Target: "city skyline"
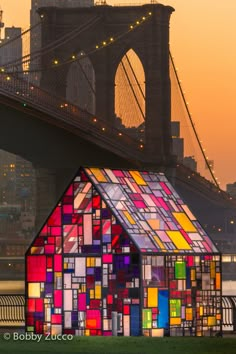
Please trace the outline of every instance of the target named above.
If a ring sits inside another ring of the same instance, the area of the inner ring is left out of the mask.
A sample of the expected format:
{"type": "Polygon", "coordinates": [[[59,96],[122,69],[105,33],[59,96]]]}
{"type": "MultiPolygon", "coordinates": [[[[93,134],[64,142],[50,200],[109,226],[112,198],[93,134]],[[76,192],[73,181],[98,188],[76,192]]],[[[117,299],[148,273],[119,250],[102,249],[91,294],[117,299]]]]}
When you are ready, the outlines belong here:
{"type": "MultiPolygon", "coordinates": [[[[207,0],[203,3],[193,0],[186,2],[182,0],[164,0],[159,2],[174,7],[175,11],[171,16],[170,27],[170,48],[176,64],[179,70],[179,74],[189,105],[193,120],[209,159],[214,161],[216,176],[221,183],[221,187],[225,189],[225,184],[232,183],[236,180],[236,175],[234,166],[234,151],[236,145],[232,144],[234,140],[234,125],[235,109],[233,105],[234,91],[234,80],[236,76],[234,65],[236,54],[232,48],[233,33],[236,33],[236,21],[234,21],[236,6],[236,2],[218,3],[212,0],[207,0]]],[[[19,7],[19,2],[12,0],[2,0],[0,4],[3,14],[3,21],[6,26],[19,26],[24,29],[28,28],[29,18],[30,0],[23,0],[24,6],[19,7]]],[[[107,1],[108,4],[118,4],[118,2],[107,1]]]]}

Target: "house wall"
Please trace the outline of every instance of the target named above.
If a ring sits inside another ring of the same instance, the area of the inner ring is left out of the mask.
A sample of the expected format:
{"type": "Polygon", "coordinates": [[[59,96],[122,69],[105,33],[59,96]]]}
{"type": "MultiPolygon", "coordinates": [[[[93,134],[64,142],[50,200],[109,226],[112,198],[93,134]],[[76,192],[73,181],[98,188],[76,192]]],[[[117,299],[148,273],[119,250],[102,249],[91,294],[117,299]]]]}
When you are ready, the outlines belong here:
{"type": "Polygon", "coordinates": [[[57,334],[62,333],[78,335],[112,335],[112,312],[115,311],[121,315],[119,335],[141,335],[140,301],[140,257],[136,248],[91,184],[83,175],[72,183],[53,212],[29,249],[26,258],[26,296],[27,300],[26,321],[26,328],[27,332],[57,334]]]}
{"type": "Polygon", "coordinates": [[[143,334],[147,336],[157,336],[161,334],[160,329],[163,328],[165,333],[169,335],[183,335],[187,336],[191,335],[204,336],[221,331],[221,266],[220,255],[170,255],[168,256],[142,256],[143,309],[143,319],[142,326],[143,334]]]}

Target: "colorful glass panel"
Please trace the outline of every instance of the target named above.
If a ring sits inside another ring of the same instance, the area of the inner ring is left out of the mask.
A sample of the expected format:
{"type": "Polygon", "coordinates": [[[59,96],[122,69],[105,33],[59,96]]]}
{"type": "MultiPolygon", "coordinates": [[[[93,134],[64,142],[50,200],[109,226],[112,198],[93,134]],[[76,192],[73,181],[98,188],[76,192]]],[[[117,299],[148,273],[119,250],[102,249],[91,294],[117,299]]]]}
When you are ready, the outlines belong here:
{"type": "Polygon", "coordinates": [[[218,252],[215,246],[197,221],[195,217],[181,199],[163,174],[151,172],[143,172],[130,170],[124,171],[120,171],[108,169],[92,169],[86,168],[85,170],[91,182],[95,184],[102,197],[125,229],[140,251],[145,252],[168,252],[201,253],[218,252]],[[155,218],[150,216],[155,214],[155,218]]]}
{"type": "Polygon", "coordinates": [[[26,305],[26,330],[38,333],[69,333],[77,335],[112,335],[112,311],[119,313],[119,335],[138,335],[161,336],[164,329],[172,335],[186,334],[207,335],[211,330],[220,331],[221,311],[220,303],[221,289],[220,258],[214,245],[189,210],[183,203],[163,174],[145,172],[102,169],[81,169],[64,194],[27,252],[26,259],[26,305]]]}

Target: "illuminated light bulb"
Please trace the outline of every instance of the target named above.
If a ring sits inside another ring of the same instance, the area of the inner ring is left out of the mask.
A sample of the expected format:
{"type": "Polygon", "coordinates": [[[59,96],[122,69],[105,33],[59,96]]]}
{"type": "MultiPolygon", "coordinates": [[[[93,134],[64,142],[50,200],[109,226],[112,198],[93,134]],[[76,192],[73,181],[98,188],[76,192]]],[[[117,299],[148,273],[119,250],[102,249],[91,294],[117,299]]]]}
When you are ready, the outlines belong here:
{"type": "Polygon", "coordinates": [[[136,21],[136,24],[139,25],[141,23],[138,21],[136,21]]]}
{"type": "Polygon", "coordinates": [[[105,127],[102,127],[102,131],[105,131],[106,130],[105,127]]]}
{"type": "Polygon", "coordinates": [[[144,16],[143,15],[142,20],[145,20],[147,18],[144,16]]]}
{"type": "Polygon", "coordinates": [[[96,49],[100,48],[98,47],[100,46],[96,45],[96,49]]]}
{"type": "Polygon", "coordinates": [[[54,62],[55,66],[56,65],[59,63],[57,59],[55,59],[54,62]]]}
{"type": "Polygon", "coordinates": [[[93,122],[97,122],[97,119],[95,118],[93,118],[93,122]]]}
{"type": "Polygon", "coordinates": [[[106,41],[103,41],[103,45],[106,45],[106,41]]]}
{"type": "Polygon", "coordinates": [[[120,136],[122,136],[122,133],[120,132],[117,134],[120,136]]]}
{"type": "Polygon", "coordinates": [[[141,150],[144,146],[143,144],[140,144],[140,145],[141,150]]]}
{"type": "Polygon", "coordinates": [[[11,78],[8,76],[6,78],[7,81],[10,81],[11,78]]]}
{"type": "Polygon", "coordinates": [[[40,18],[44,18],[44,15],[42,14],[41,13],[40,18]]]}
{"type": "Polygon", "coordinates": [[[3,68],[1,68],[1,72],[4,72],[6,70],[3,68]]]}
{"type": "Polygon", "coordinates": [[[234,220],[230,220],[230,224],[234,224],[234,220]]]}
{"type": "Polygon", "coordinates": [[[67,107],[68,105],[66,102],[64,106],[67,107]]]}
{"type": "Polygon", "coordinates": [[[152,12],[147,13],[151,16],[152,14],[152,12]]]}
{"type": "Polygon", "coordinates": [[[133,25],[130,25],[130,29],[133,29],[133,25]]]}
{"type": "Polygon", "coordinates": [[[114,39],[112,36],[110,39],[111,42],[115,40],[114,39]]]}
{"type": "Polygon", "coordinates": [[[75,59],[77,57],[74,55],[72,55],[72,59],[75,59]]]}

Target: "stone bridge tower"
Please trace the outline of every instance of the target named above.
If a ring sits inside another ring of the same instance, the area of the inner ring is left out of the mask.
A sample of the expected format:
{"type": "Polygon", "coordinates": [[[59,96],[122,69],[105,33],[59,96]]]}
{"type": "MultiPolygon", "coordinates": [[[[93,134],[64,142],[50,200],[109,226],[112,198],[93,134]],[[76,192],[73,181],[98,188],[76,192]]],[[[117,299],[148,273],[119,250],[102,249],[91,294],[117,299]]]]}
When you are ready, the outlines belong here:
{"type": "Polygon", "coordinates": [[[159,167],[169,165],[172,158],[171,145],[170,118],[171,117],[170,108],[169,47],[169,25],[170,15],[175,10],[171,7],[160,4],[148,4],[150,5],[117,7],[107,6],[95,6],[88,8],[79,8],[69,9],[48,7],[39,9],[39,14],[43,17],[42,26],[42,47],[50,46],[54,42],[54,50],[45,52],[42,57],[42,70],[41,86],[46,89],[54,88],[56,94],[62,97],[66,97],[67,76],[71,65],[74,53],[84,53],[91,61],[95,75],[95,114],[114,125],[115,87],[115,76],[117,68],[122,58],[128,50],[132,49],[138,56],[144,69],[145,77],[146,106],[145,111],[145,158],[148,165],[159,167]],[[52,69],[55,59],[58,60],[59,65],[52,69]],[[62,45],[56,45],[60,40],[64,41],[62,45]],[[72,30],[70,38],[66,35],[72,30]]]}

